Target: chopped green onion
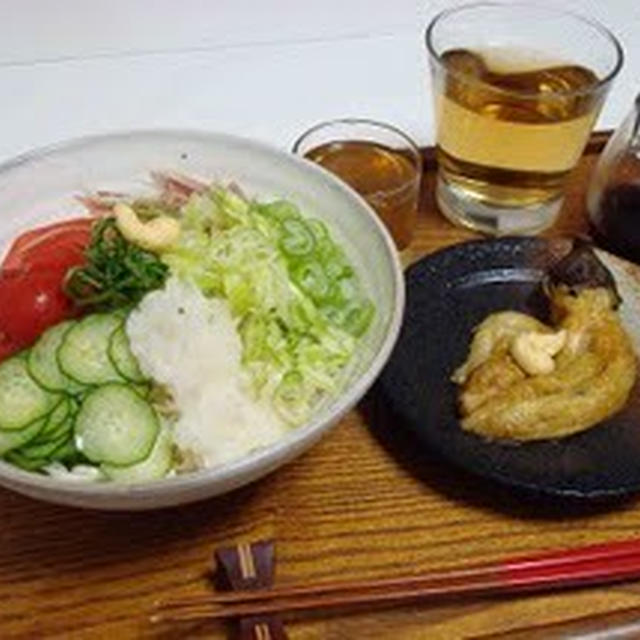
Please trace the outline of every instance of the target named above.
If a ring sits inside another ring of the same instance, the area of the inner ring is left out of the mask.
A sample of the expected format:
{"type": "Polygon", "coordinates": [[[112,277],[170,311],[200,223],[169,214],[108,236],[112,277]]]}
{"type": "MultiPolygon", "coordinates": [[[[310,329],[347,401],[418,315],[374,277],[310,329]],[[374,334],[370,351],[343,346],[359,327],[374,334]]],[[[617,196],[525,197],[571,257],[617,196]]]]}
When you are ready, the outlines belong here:
{"type": "Polygon", "coordinates": [[[315,248],[316,243],[313,232],[304,221],[292,218],[284,220],[281,224],[282,228],[282,233],[279,245],[282,250],[287,256],[296,258],[310,255],[315,248]]]}
{"type": "Polygon", "coordinates": [[[168,274],[168,267],[154,254],[144,250],[125,239],[118,229],[114,218],[109,217],[97,221],[93,227],[91,241],[85,253],[86,264],[70,269],[66,276],[64,286],[65,293],[79,306],[102,310],[110,310],[135,305],[147,292],[162,287],[168,274]]]}
{"type": "Polygon", "coordinates": [[[357,338],[367,330],[374,313],[374,306],[364,293],[346,254],[334,241],[326,224],[320,220],[304,218],[295,204],[284,201],[267,203],[249,202],[224,189],[214,188],[202,194],[194,194],[182,209],[182,232],[179,243],[162,255],[162,259],[178,275],[192,280],[206,295],[226,297],[237,322],[243,349],[242,360],[254,392],[271,400],[275,408],[286,421],[296,425],[305,420],[323,393],[334,391],[340,383],[343,371],[355,352],[357,338]]]}
{"type": "Polygon", "coordinates": [[[315,301],[320,301],[326,297],[330,289],[330,282],[321,264],[316,261],[306,261],[297,265],[293,273],[294,280],[302,290],[302,291],[308,295],[315,301]]]}

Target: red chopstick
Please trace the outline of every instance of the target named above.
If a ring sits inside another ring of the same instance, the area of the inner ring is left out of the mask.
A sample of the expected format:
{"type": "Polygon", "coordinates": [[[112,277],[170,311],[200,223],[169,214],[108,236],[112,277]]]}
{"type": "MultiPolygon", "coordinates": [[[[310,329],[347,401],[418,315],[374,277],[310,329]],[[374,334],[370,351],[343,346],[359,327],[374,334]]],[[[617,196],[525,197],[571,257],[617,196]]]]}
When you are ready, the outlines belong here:
{"type": "Polygon", "coordinates": [[[344,583],[339,582],[198,596],[187,599],[159,603],[152,619],[156,621],[168,621],[229,618],[300,611],[316,611],[334,608],[379,604],[400,604],[439,597],[458,595],[481,595],[538,590],[548,590],[615,582],[640,577],[640,539],[605,543],[519,556],[498,562],[421,575],[344,583]]]}
{"type": "Polygon", "coordinates": [[[503,581],[510,586],[517,587],[522,586],[526,587],[553,583],[557,578],[566,581],[573,577],[580,580],[606,578],[610,575],[613,580],[616,576],[625,577],[630,572],[634,572],[640,560],[640,538],[620,541],[595,544],[579,547],[519,556],[503,561],[499,563],[503,581]]]}

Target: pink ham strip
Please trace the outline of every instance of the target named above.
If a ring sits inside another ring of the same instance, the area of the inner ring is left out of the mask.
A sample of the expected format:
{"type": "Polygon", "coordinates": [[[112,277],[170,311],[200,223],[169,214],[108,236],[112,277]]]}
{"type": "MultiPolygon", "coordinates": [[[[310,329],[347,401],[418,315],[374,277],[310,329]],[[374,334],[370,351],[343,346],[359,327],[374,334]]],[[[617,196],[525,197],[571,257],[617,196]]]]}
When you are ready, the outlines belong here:
{"type": "Polygon", "coordinates": [[[207,188],[207,184],[192,178],[187,177],[179,174],[160,172],[152,172],[151,175],[153,179],[162,190],[162,199],[168,204],[175,206],[179,206],[185,204],[193,193],[203,193],[207,188]]]}

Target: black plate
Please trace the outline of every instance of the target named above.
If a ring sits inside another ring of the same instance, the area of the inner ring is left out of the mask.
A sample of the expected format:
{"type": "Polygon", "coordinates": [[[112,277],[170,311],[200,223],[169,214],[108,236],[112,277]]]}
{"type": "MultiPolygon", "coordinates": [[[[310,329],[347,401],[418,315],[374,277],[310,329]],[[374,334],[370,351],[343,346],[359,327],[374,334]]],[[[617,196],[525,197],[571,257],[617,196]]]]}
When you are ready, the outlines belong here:
{"type": "Polygon", "coordinates": [[[431,255],[410,267],[406,273],[407,307],[400,338],[379,383],[382,393],[402,422],[409,426],[428,447],[449,461],[472,472],[509,485],[548,495],[594,498],[626,494],[640,490],[640,387],[638,382],[625,409],[594,428],[564,439],[518,444],[491,442],[461,430],[457,419],[455,385],[449,381],[453,370],[466,359],[472,329],[490,313],[504,309],[520,310],[547,320],[547,303],[539,288],[541,277],[548,266],[567,252],[570,242],[564,239],[504,238],[464,243],[431,255]]]}

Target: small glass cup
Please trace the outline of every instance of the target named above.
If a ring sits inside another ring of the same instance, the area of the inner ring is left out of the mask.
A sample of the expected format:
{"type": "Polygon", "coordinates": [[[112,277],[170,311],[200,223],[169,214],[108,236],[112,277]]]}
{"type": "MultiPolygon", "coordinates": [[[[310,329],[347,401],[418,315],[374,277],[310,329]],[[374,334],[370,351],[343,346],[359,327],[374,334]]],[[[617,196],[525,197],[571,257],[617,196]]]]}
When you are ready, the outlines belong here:
{"type": "Polygon", "coordinates": [[[422,159],[420,151],[410,137],[391,125],[364,119],[346,118],[318,124],[302,134],[293,145],[293,152],[317,163],[333,173],[357,191],[376,211],[389,230],[399,250],[405,249],[411,242],[416,221],[422,170],[422,159]]]}
{"type": "Polygon", "coordinates": [[[440,211],[453,222],[489,234],[536,233],[553,224],[561,207],[567,178],[581,156],[611,83],[622,66],[623,52],[616,38],[599,23],[559,9],[531,4],[482,2],[447,10],[437,15],[426,30],[426,40],[433,80],[438,168],[436,196],[440,211]]]}

